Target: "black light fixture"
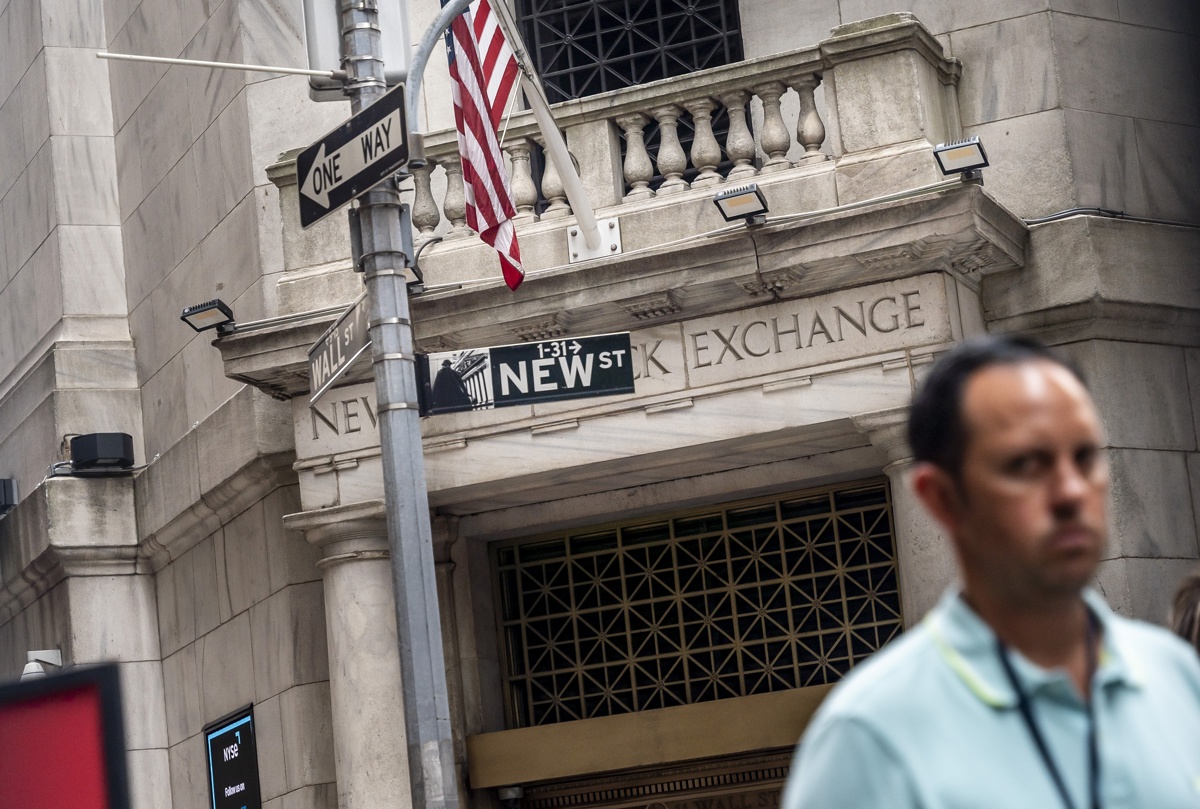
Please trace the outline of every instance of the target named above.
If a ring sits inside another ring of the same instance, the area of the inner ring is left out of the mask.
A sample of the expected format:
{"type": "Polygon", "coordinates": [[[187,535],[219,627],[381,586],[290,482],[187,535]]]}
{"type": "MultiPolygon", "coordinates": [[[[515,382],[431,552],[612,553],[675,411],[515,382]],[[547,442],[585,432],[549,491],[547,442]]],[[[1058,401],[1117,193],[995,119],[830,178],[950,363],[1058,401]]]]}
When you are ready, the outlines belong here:
{"type": "Polygon", "coordinates": [[[934,156],[943,175],[960,174],[964,181],[977,179],[979,170],[990,165],[985,151],[978,137],[974,136],[962,140],[939,144],[934,149],[934,156]]]}
{"type": "Polygon", "coordinates": [[[745,220],[747,225],[765,224],[768,205],[761,191],[755,182],[724,189],[713,198],[714,203],[726,221],[745,220]]]}
{"type": "Polygon", "coordinates": [[[130,471],[134,463],[133,439],[128,433],[94,433],[72,437],[70,441],[71,465],[74,472],[90,472],[94,473],[130,471]]]}
{"type": "Polygon", "coordinates": [[[0,479],[0,517],[4,516],[14,509],[19,501],[17,479],[0,479]]]}
{"type": "Polygon", "coordinates": [[[197,332],[202,332],[209,329],[216,328],[220,334],[230,331],[235,321],[231,308],[220,299],[214,299],[203,303],[186,307],[181,314],[181,319],[197,332]]]}

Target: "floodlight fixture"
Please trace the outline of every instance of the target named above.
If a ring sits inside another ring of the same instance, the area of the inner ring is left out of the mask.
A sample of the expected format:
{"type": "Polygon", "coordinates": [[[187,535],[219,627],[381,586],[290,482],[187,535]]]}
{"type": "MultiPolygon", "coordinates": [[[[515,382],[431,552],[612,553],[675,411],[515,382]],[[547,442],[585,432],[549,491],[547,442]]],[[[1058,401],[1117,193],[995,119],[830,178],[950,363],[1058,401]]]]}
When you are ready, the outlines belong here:
{"type": "Polygon", "coordinates": [[[71,463],[73,472],[127,472],[134,466],[133,439],[128,433],[91,433],[70,438],[71,463]]]}
{"type": "Polygon", "coordinates": [[[765,223],[768,205],[761,191],[756,183],[749,183],[725,189],[714,196],[713,201],[726,221],[745,220],[747,225],[759,225],[765,223]]]}
{"type": "Polygon", "coordinates": [[[46,665],[55,668],[61,668],[63,663],[61,650],[58,649],[27,651],[27,662],[20,677],[21,681],[44,678],[47,676],[46,665]]]}
{"type": "Polygon", "coordinates": [[[17,479],[4,478],[0,480],[0,518],[6,515],[16,507],[19,501],[17,479]]]}
{"type": "Polygon", "coordinates": [[[976,135],[965,139],[936,145],[933,152],[943,175],[960,174],[964,181],[977,179],[979,170],[990,165],[988,158],[980,140],[976,135]]]}
{"type": "Polygon", "coordinates": [[[235,321],[231,308],[220,299],[214,299],[203,303],[186,307],[181,314],[181,319],[197,332],[202,332],[209,329],[216,328],[220,334],[230,331],[235,321]]]}

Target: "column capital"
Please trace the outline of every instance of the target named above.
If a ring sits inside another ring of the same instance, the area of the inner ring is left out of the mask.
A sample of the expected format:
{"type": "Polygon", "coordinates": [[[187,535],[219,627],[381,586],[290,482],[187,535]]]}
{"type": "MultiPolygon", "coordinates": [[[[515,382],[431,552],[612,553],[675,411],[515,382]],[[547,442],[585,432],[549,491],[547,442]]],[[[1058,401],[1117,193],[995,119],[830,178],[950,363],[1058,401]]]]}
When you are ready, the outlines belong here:
{"type": "Polygon", "coordinates": [[[341,558],[349,554],[357,557],[365,553],[375,558],[386,557],[389,549],[387,533],[386,508],[383,500],[370,500],[363,502],[317,509],[286,515],[283,520],[286,528],[303,532],[309,542],[321,548],[325,557],[322,563],[335,558],[341,558]]]}
{"type": "Polygon", "coordinates": [[[854,415],[849,418],[856,429],[869,440],[872,445],[884,451],[890,462],[889,467],[899,467],[911,461],[912,455],[907,438],[908,406],[904,406],[854,415]]]}
{"type": "Polygon", "coordinates": [[[452,549],[459,537],[458,527],[459,523],[459,517],[452,515],[433,515],[431,519],[431,532],[435,563],[439,565],[448,564],[452,566],[452,549]]]}

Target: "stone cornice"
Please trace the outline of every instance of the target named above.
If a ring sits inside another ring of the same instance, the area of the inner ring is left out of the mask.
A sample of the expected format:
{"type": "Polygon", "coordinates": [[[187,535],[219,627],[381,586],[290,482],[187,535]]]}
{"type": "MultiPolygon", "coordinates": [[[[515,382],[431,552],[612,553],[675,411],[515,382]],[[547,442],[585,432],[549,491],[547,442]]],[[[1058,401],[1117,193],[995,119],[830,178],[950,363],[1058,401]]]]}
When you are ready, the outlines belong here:
{"type": "Polygon", "coordinates": [[[0,625],[69,576],[136,574],[138,553],[132,477],[99,478],[56,477],[46,480],[0,523],[0,625]]]}
{"type": "MultiPolygon", "coordinates": [[[[500,284],[420,296],[411,300],[417,344],[422,350],[505,344],[533,338],[550,328],[564,335],[644,329],[643,302],[665,297],[671,304],[656,306],[654,323],[666,323],[761,305],[766,294],[780,300],[806,297],[837,289],[914,276],[932,270],[948,272],[975,286],[983,275],[1023,267],[1028,232],[1024,225],[976,185],[962,184],[899,200],[811,217],[788,217],[753,230],[739,228],[689,242],[529,277],[515,296],[500,284]]],[[[280,398],[308,392],[307,350],[334,318],[326,314],[225,336],[216,341],[230,375],[280,398]]],[[[369,380],[369,366],[365,364],[346,382],[369,380]]]]}
{"type": "Polygon", "coordinates": [[[1018,333],[1033,337],[1052,345],[1099,339],[1187,346],[1200,346],[1200,310],[1166,305],[1104,300],[1098,296],[1090,300],[1047,308],[989,321],[990,330],[997,333],[1018,333]]]}

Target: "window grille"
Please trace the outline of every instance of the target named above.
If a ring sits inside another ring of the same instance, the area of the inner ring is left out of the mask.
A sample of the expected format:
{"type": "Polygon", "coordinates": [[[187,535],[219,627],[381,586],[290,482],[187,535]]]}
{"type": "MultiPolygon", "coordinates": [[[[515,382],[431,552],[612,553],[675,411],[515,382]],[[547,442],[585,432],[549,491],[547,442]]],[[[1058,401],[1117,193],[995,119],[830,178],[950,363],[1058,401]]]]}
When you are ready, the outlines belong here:
{"type": "Polygon", "coordinates": [[[519,0],[517,4],[518,25],[542,77],[550,103],[587,96],[740,61],[743,57],[737,0],[519,0]]]}
{"type": "MultiPolygon", "coordinates": [[[[737,62],[744,59],[737,0],[517,0],[518,24],[551,103],[582,97],[737,62]]],[[[660,138],[658,123],[651,121],[644,130],[644,144],[656,164],[660,138]]],[[[712,122],[713,135],[723,143],[729,127],[727,111],[722,106],[714,111],[712,122]]],[[[685,153],[689,152],[694,138],[693,122],[685,115],[678,121],[678,137],[685,153]]],[[[544,163],[540,147],[533,150],[530,165],[539,194],[544,163]]],[[[682,179],[690,182],[699,171],[689,166],[682,179]]],[[[716,169],[724,175],[733,164],[724,160],[716,169]]],[[[664,180],[659,173],[649,183],[656,190],[664,180]]],[[[622,133],[621,160],[626,152],[622,133]]]]}
{"type": "Polygon", "coordinates": [[[512,727],[539,725],[831,683],[902,631],[888,487],[882,483],[797,495],[543,539],[505,543],[493,548],[507,709],[512,727]]]}

